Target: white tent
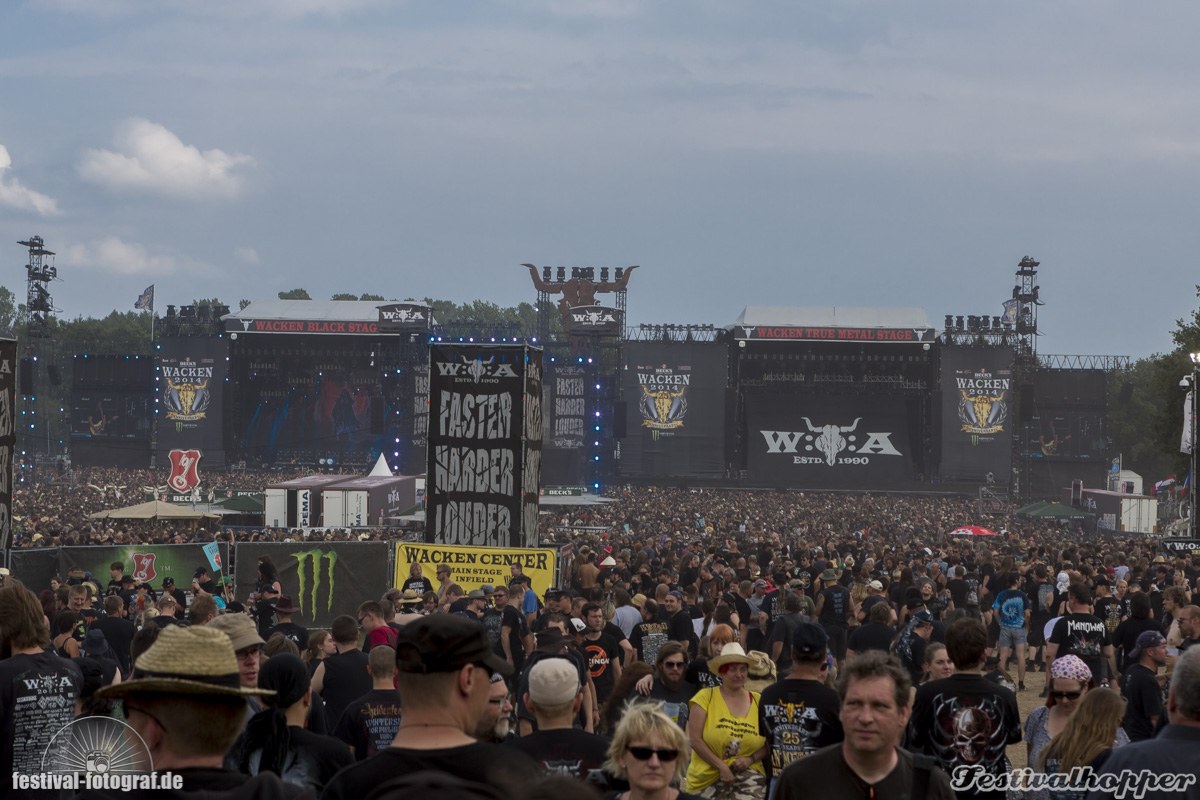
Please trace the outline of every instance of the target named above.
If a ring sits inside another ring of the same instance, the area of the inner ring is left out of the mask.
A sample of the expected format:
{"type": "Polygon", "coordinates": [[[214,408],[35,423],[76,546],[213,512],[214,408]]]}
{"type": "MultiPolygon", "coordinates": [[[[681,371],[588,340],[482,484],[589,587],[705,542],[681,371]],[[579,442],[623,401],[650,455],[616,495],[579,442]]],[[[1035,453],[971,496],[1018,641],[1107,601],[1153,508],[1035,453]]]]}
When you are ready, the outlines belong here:
{"type": "Polygon", "coordinates": [[[382,451],[378,459],[368,476],[373,477],[392,477],[393,473],[387,463],[382,451]]]}

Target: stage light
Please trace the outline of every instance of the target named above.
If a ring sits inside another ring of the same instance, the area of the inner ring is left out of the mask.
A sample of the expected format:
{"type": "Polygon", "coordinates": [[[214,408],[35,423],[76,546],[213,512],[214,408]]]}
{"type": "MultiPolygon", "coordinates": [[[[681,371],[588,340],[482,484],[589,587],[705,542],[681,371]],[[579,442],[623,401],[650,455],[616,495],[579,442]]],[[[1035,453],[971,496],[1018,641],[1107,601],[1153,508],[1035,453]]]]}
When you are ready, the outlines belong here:
{"type": "Polygon", "coordinates": [[[595,415],[598,419],[601,415],[601,412],[596,410],[595,415]]]}
{"type": "Polygon", "coordinates": [[[600,461],[600,457],[601,456],[597,455],[595,456],[594,457],[594,461],[598,462],[600,461]]]}
{"type": "Polygon", "coordinates": [[[601,389],[601,385],[600,384],[596,384],[595,387],[596,390],[600,390],[601,389]]]}

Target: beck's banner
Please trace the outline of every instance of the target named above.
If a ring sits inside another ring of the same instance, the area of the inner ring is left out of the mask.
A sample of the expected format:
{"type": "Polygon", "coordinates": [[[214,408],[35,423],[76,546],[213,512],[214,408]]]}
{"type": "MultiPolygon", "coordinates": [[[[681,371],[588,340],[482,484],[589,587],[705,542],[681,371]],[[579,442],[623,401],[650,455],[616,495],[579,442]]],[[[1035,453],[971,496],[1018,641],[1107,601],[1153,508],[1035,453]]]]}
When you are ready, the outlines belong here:
{"type": "Polygon", "coordinates": [[[167,463],[168,453],[173,450],[196,450],[202,452],[206,467],[223,467],[225,463],[222,430],[222,401],[226,370],[226,348],[224,339],[195,337],[163,340],[160,347],[156,386],[158,403],[157,450],[159,463],[167,463]]]}
{"type": "Polygon", "coordinates": [[[912,480],[914,459],[910,445],[914,400],[898,397],[890,399],[862,396],[821,396],[809,397],[763,393],[753,393],[746,396],[746,451],[749,476],[765,485],[799,488],[862,489],[887,488],[912,480]]]}
{"type": "MultiPolygon", "coordinates": [[[[81,546],[60,548],[60,575],[65,576],[70,569],[77,567],[91,573],[102,589],[108,584],[110,564],[118,561],[124,564],[125,574],[130,575],[137,581],[150,583],[156,592],[160,590],[164,578],[172,577],[179,588],[186,590],[191,584],[193,574],[198,567],[211,568],[201,544],[170,545],[81,546]]],[[[222,555],[227,556],[227,545],[221,544],[222,555]]]]}
{"type": "Polygon", "coordinates": [[[378,600],[390,587],[392,577],[388,562],[390,544],[383,542],[327,542],[312,540],[289,543],[238,543],[235,548],[237,597],[242,600],[255,590],[259,558],[268,555],[276,568],[283,592],[301,611],[292,617],[297,624],[311,628],[329,628],[333,620],[340,615],[355,616],[360,604],[369,600],[378,600]]]}
{"type": "Polygon", "coordinates": [[[437,565],[448,564],[451,570],[451,580],[467,592],[486,586],[508,586],[512,576],[511,564],[520,564],[523,573],[529,576],[533,590],[540,597],[555,584],[556,550],[549,548],[497,548],[463,547],[405,543],[396,543],[394,585],[400,588],[409,577],[412,564],[418,564],[423,575],[436,587],[438,583],[436,573],[437,565]]]}
{"type": "Polygon", "coordinates": [[[941,354],[942,418],[941,475],[946,479],[984,481],[990,472],[999,483],[1006,483],[1011,470],[1012,426],[1015,418],[1014,383],[1012,374],[1013,350],[1000,347],[945,347],[941,354]]]}
{"type": "Polygon", "coordinates": [[[17,353],[17,342],[13,339],[0,339],[0,550],[9,548],[12,520],[14,459],[16,442],[15,416],[17,353]]]}
{"type": "Polygon", "coordinates": [[[623,475],[651,477],[684,476],[720,476],[724,474],[725,404],[727,377],[727,348],[714,342],[629,342],[626,347],[623,392],[626,403],[626,437],[622,440],[621,471],[623,475]]]}
{"type": "Polygon", "coordinates": [[[426,508],[426,541],[432,544],[507,547],[531,546],[537,543],[537,501],[540,472],[542,423],[541,414],[541,349],[519,345],[435,344],[430,349],[430,389],[426,508]]]}

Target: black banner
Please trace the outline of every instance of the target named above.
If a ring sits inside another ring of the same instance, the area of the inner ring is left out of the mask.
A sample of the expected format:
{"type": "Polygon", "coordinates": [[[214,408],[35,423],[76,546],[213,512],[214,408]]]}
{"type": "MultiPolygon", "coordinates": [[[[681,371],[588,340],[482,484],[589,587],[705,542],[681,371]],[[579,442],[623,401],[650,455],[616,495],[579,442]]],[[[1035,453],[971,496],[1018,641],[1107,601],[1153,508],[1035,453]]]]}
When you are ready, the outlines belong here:
{"type": "Polygon", "coordinates": [[[915,455],[910,450],[910,435],[915,399],[899,397],[885,401],[879,397],[845,396],[797,397],[793,395],[755,393],[746,396],[746,452],[749,477],[765,485],[805,488],[867,489],[893,486],[913,480],[915,455]]]}
{"type": "Polygon", "coordinates": [[[396,303],[379,306],[379,316],[378,325],[380,333],[425,330],[429,328],[431,323],[431,308],[427,305],[411,303],[396,303]]]}
{"type": "Polygon", "coordinates": [[[392,577],[389,561],[391,545],[385,542],[337,542],[301,541],[294,543],[240,543],[235,546],[235,586],[238,599],[244,600],[256,589],[258,560],[265,555],[269,556],[278,573],[283,592],[301,612],[293,615],[293,622],[309,628],[329,628],[334,618],[340,615],[355,616],[360,604],[369,600],[378,600],[391,585],[392,577]]]}
{"type": "Polygon", "coordinates": [[[158,398],[157,454],[160,463],[167,463],[167,454],[173,449],[201,451],[206,468],[223,467],[225,463],[222,429],[222,404],[226,367],[226,347],[223,339],[195,337],[163,340],[160,346],[158,373],[156,377],[158,398]]]}
{"type": "Polygon", "coordinates": [[[1190,558],[1200,557],[1200,539],[1180,538],[1163,538],[1160,542],[1160,550],[1166,555],[1170,557],[1175,557],[1182,556],[1190,558]]]}
{"type": "Polygon", "coordinates": [[[572,335],[619,335],[623,328],[623,313],[619,309],[596,305],[571,307],[567,315],[568,324],[568,333],[572,335]]]}
{"type": "MultiPolygon", "coordinates": [[[[9,566],[13,577],[22,582],[25,586],[36,594],[50,587],[51,580],[58,576],[61,581],[65,574],[59,571],[60,564],[58,548],[48,548],[44,549],[15,549],[9,552],[9,566]]],[[[107,584],[107,579],[102,582],[102,587],[107,584]]]]}
{"type": "Polygon", "coordinates": [[[527,493],[536,505],[539,475],[526,476],[527,467],[540,472],[541,407],[541,350],[517,345],[437,344],[430,349],[430,390],[426,509],[426,541],[433,544],[487,546],[531,546],[537,542],[536,513],[527,514],[527,493]]]}
{"type": "Polygon", "coordinates": [[[727,381],[727,349],[721,344],[689,342],[630,342],[626,348],[623,395],[626,403],[626,436],[622,441],[620,473],[631,476],[661,477],[674,476],[719,476],[724,474],[725,392],[727,381]]]}
{"type": "Polygon", "coordinates": [[[544,419],[546,423],[545,446],[552,449],[575,450],[583,449],[584,444],[587,409],[587,375],[584,368],[572,360],[565,359],[549,365],[546,371],[544,419]]]}
{"type": "Polygon", "coordinates": [[[1100,370],[1038,370],[1033,377],[1033,416],[1027,429],[1028,437],[1026,444],[1031,460],[1084,462],[1091,461],[1107,462],[1107,448],[1104,436],[1107,380],[1106,373],[1100,370]]]}
{"type": "Polygon", "coordinates": [[[14,455],[16,443],[15,416],[16,390],[17,344],[16,339],[0,339],[0,549],[8,547],[11,533],[12,515],[14,455]]]}
{"type": "Polygon", "coordinates": [[[941,416],[941,476],[947,479],[984,481],[990,473],[997,484],[1007,484],[1011,474],[1012,435],[1016,412],[1012,365],[1014,354],[1010,348],[948,347],[942,349],[941,364],[942,401],[941,416]]]}

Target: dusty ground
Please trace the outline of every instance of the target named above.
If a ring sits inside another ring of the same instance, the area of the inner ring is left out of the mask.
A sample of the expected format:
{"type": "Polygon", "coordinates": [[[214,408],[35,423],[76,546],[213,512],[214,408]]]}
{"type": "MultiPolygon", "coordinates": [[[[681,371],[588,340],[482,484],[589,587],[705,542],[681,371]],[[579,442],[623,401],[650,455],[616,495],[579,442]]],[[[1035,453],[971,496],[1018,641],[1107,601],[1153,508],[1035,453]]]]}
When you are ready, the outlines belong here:
{"type": "MultiPolygon", "coordinates": [[[[1027,689],[1023,692],[1017,692],[1018,705],[1023,728],[1026,720],[1031,712],[1040,705],[1044,705],[1045,699],[1038,696],[1044,684],[1045,677],[1042,672],[1026,674],[1026,683],[1027,689]]],[[[1009,759],[1014,768],[1027,766],[1026,747],[1024,741],[1018,744],[1009,746],[1007,750],[1009,759]]]]}

